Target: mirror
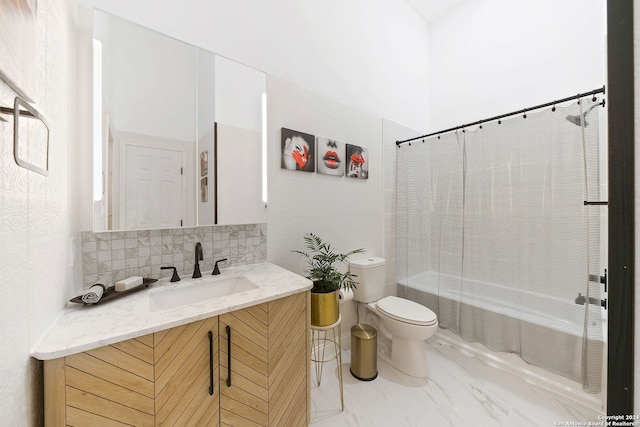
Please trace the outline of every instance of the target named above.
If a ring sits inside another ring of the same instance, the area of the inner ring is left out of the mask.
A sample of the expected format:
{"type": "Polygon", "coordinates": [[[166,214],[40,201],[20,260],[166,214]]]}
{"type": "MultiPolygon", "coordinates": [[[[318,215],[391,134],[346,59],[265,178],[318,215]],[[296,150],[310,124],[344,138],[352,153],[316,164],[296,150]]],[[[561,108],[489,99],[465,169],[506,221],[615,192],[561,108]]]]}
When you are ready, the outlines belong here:
{"type": "Polygon", "coordinates": [[[266,89],[266,77],[264,73],[115,16],[95,9],[94,14],[94,231],[170,228],[222,224],[266,223],[266,208],[261,195],[262,178],[261,155],[263,110],[262,99],[266,89]]]}
{"type": "Polygon", "coordinates": [[[209,196],[205,198],[203,178],[201,173],[201,197],[198,214],[199,224],[238,224],[266,222],[266,209],[262,194],[262,156],[264,108],[262,100],[266,93],[266,74],[202,49],[198,49],[198,132],[199,159],[202,167],[203,159],[209,158],[208,168],[216,171],[213,181],[209,179],[208,186],[209,196]],[[205,199],[217,201],[213,207],[201,200],[205,199]],[[216,96],[210,96],[212,87],[216,96]],[[211,151],[211,141],[213,141],[213,151],[211,151]]]}

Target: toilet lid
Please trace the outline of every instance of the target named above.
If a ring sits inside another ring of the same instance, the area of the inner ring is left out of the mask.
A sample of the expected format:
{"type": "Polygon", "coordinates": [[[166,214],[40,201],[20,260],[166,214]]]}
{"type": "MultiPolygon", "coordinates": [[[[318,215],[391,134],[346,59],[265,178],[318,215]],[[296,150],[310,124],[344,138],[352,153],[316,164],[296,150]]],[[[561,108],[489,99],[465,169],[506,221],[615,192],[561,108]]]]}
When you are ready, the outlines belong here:
{"type": "Polygon", "coordinates": [[[383,313],[393,319],[410,324],[422,326],[429,326],[437,323],[437,317],[433,311],[426,307],[413,301],[393,296],[389,296],[382,299],[377,302],[377,308],[383,313]]]}

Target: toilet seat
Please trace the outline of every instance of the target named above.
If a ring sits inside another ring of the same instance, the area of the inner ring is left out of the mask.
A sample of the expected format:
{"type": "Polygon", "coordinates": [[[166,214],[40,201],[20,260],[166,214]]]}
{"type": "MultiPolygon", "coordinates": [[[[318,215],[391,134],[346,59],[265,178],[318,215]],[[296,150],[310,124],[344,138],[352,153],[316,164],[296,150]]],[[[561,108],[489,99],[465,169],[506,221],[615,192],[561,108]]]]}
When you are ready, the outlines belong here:
{"type": "Polygon", "coordinates": [[[413,301],[393,296],[387,296],[376,303],[378,310],[385,315],[395,320],[406,323],[419,326],[429,326],[437,324],[437,317],[433,311],[426,307],[413,301]]]}

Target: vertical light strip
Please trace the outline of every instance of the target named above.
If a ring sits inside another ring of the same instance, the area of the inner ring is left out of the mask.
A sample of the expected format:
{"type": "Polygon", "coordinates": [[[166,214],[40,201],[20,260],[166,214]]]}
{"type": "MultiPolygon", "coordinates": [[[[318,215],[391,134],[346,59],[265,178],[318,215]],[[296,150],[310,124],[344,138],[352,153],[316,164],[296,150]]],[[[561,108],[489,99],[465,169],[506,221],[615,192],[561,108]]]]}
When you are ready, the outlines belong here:
{"type": "Polygon", "coordinates": [[[93,42],[93,201],[101,201],[103,197],[103,192],[102,137],[102,46],[100,41],[94,39],[93,42]]]}
{"type": "Polygon", "coordinates": [[[267,201],[267,93],[262,93],[262,199],[266,207],[267,201]]]}

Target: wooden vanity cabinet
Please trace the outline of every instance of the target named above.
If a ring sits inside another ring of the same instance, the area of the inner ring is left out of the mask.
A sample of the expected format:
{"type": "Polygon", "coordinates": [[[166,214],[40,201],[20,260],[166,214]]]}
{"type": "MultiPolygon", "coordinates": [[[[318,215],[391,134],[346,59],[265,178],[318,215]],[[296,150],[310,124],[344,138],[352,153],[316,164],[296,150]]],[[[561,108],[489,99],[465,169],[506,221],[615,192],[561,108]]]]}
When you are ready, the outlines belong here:
{"type": "Polygon", "coordinates": [[[81,353],[45,361],[45,426],[120,426],[124,425],[147,426],[300,426],[310,424],[309,291],[298,294],[81,353]]]}

